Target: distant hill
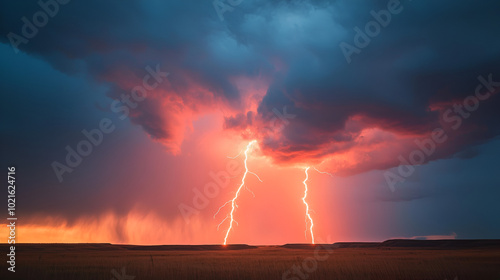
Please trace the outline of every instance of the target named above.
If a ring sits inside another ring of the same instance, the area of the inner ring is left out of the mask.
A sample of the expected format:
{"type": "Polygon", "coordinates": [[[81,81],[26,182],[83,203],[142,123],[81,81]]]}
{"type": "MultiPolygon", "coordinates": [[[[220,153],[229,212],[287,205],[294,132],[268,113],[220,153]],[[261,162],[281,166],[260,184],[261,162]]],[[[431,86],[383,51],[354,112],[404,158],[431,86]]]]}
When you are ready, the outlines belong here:
{"type": "Polygon", "coordinates": [[[415,247],[438,248],[481,248],[485,247],[494,248],[500,248],[500,239],[482,239],[474,240],[476,239],[462,240],[458,239],[442,240],[423,240],[401,239],[393,239],[382,242],[379,247],[415,247]]]}
{"type": "MultiPolygon", "coordinates": [[[[104,243],[21,243],[16,245],[16,250],[26,252],[60,251],[78,250],[89,251],[100,251],[123,250],[150,251],[204,251],[227,250],[255,249],[259,247],[244,244],[218,245],[127,245],[104,243]]],[[[9,244],[0,244],[1,249],[4,245],[7,249],[9,244]]]]}
{"type": "MultiPolygon", "coordinates": [[[[381,242],[339,242],[332,244],[321,244],[322,247],[335,249],[342,248],[413,248],[456,249],[479,248],[500,248],[500,239],[478,240],[472,240],[474,239],[466,240],[453,239],[447,240],[425,240],[403,239],[392,239],[381,242]]],[[[279,247],[294,249],[309,249],[314,248],[314,245],[310,244],[286,244],[279,247]]]]}
{"type": "MultiPolygon", "coordinates": [[[[336,242],[338,243],[330,244],[320,244],[322,248],[326,249],[349,248],[368,248],[379,247],[381,243],[379,242],[336,242]]],[[[315,248],[316,245],[310,244],[286,244],[279,247],[285,248],[294,249],[308,249],[315,248]]]]}

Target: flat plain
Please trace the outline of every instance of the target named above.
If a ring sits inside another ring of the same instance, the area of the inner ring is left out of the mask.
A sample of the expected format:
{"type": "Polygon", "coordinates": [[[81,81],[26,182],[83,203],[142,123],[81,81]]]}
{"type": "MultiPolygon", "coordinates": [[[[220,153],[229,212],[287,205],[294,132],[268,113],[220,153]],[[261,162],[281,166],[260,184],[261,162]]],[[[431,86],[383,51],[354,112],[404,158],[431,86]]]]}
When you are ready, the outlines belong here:
{"type": "MultiPolygon", "coordinates": [[[[500,279],[500,248],[498,240],[482,241],[442,241],[437,242],[406,240],[391,240],[381,243],[340,243],[325,245],[291,244],[282,246],[214,245],[169,245],[147,246],[96,244],[16,244],[16,273],[7,271],[6,254],[2,253],[4,265],[0,274],[0,279],[100,280],[181,279],[222,279],[226,280],[241,279],[288,279],[292,280],[307,279],[343,279],[366,280],[409,279],[463,280],[468,279],[500,279]]],[[[0,251],[8,253],[8,244],[0,244],[0,251]]]]}

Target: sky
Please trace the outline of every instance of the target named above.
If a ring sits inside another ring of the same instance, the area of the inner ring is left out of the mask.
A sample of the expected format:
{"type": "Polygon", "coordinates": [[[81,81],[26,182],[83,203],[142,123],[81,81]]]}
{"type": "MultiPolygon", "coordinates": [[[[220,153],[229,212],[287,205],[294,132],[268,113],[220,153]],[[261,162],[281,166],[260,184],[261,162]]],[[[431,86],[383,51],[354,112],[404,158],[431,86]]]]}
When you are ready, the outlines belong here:
{"type": "MultiPolygon", "coordinates": [[[[499,21],[500,3],[493,1],[305,1],[96,1],[42,0],[1,2],[0,7],[0,91],[2,95],[1,152],[2,168],[16,166],[17,242],[92,242],[142,244],[222,244],[230,224],[231,200],[237,195],[233,226],[227,243],[264,244],[305,243],[312,241],[303,201],[307,166],[307,198],[316,242],[381,241],[392,238],[434,239],[439,238],[500,238],[498,159],[500,155],[500,54],[499,21]],[[245,173],[245,161],[248,169],[244,187],[237,192],[245,173]],[[245,150],[252,139],[256,141],[245,156],[245,150]]],[[[1,208],[7,208],[6,198],[1,200],[1,208]]],[[[7,228],[2,226],[0,231],[7,236],[7,228]]]]}

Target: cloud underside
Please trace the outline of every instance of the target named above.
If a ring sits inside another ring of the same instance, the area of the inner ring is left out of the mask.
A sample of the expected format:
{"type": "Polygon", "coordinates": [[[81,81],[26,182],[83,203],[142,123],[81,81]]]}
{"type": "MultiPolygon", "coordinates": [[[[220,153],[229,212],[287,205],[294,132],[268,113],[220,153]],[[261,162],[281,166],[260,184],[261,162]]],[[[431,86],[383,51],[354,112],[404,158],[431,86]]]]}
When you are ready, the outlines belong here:
{"type": "MultiPolygon", "coordinates": [[[[373,14],[387,8],[387,1],[363,1],[355,3],[348,1],[259,1],[245,2],[224,14],[224,21],[220,20],[211,2],[202,3],[186,1],[175,3],[137,2],[121,5],[117,2],[86,1],[61,5],[59,11],[28,43],[18,45],[21,51],[43,58],[60,71],[69,75],[85,74],[92,80],[109,85],[108,96],[116,101],[142,83],[147,65],[157,66],[170,73],[136,108],[130,108],[130,119],[155,140],[161,142],[173,153],[182,153],[180,148],[193,121],[206,113],[223,112],[225,121],[223,128],[242,135],[244,139],[257,139],[263,153],[279,164],[319,164],[339,174],[354,174],[374,169],[385,169],[401,164],[401,157],[409,161],[423,156],[422,163],[451,156],[496,137],[500,131],[498,87],[488,80],[499,81],[500,50],[499,26],[491,22],[500,9],[500,3],[464,3],[453,1],[426,3],[402,1],[400,13],[392,15],[389,23],[363,47],[346,59],[339,45],[344,42],[356,47],[356,26],[363,30],[368,23],[375,21],[373,14]]],[[[34,4],[32,14],[22,3],[11,3],[12,7],[2,10],[2,43],[10,44],[7,35],[10,31],[22,35],[20,17],[34,14],[39,7],[34,4]]]]}

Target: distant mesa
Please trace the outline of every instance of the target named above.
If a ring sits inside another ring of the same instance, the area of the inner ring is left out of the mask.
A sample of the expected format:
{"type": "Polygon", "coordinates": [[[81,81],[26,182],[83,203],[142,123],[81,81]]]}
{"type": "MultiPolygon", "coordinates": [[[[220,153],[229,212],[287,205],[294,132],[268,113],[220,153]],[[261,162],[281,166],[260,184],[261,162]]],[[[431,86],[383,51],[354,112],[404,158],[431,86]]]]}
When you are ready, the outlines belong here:
{"type": "Polygon", "coordinates": [[[320,246],[326,249],[329,248],[333,249],[344,248],[414,248],[455,249],[480,248],[500,248],[500,239],[482,239],[474,240],[476,239],[462,240],[455,239],[445,240],[425,240],[403,239],[392,239],[381,242],[339,242],[332,244],[286,244],[279,247],[294,249],[310,249],[316,246],[320,246]]]}
{"type": "Polygon", "coordinates": [[[461,240],[459,239],[437,240],[424,240],[402,239],[393,239],[382,242],[379,247],[415,247],[438,248],[444,248],[448,249],[453,248],[461,249],[466,248],[477,248],[481,247],[496,248],[500,247],[500,239],[465,239],[461,240]]]}

